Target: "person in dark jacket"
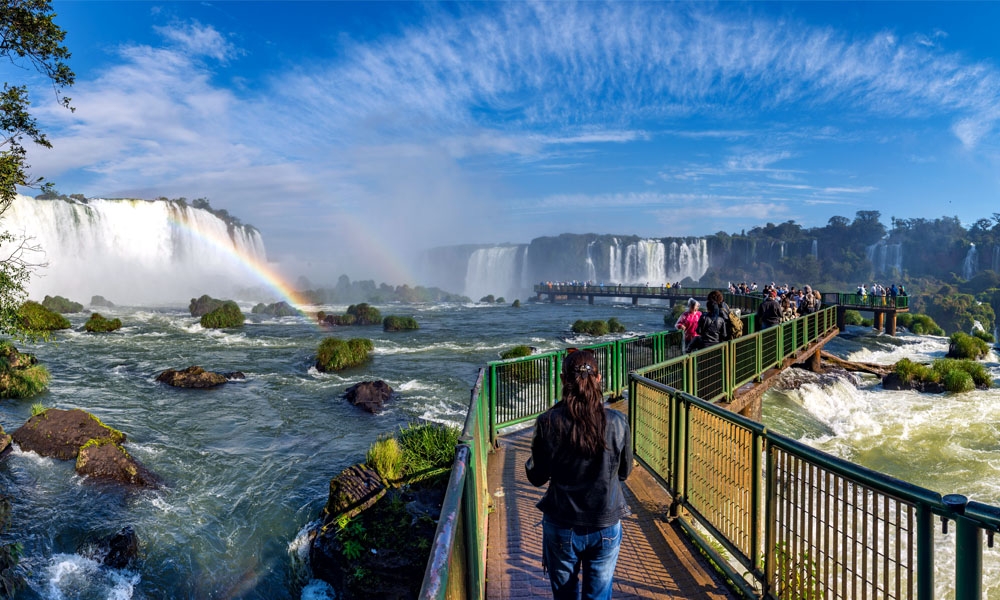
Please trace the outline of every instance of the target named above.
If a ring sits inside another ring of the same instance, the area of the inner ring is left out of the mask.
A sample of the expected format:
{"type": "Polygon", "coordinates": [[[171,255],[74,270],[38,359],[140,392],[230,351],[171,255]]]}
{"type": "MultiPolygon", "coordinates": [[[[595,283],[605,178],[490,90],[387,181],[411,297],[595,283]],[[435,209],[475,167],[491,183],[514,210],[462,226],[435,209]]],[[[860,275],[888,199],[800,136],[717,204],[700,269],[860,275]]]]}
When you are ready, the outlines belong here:
{"type": "Polygon", "coordinates": [[[757,310],[756,318],[762,330],[780,323],[782,319],[782,312],[780,303],[777,299],[776,290],[772,289],[767,293],[767,297],[757,310]]]}
{"type": "Polygon", "coordinates": [[[723,306],[728,312],[728,307],[724,303],[720,303],[710,294],[708,298],[706,311],[701,316],[697,328],[696,349],[705,348],[730,339],[728,315],[723,314],[723,306]]]}
{"type": "Polygon", "coordinates": [[[543,514],[543,568],[547,569],[554,599],[576,599],[580,590],[580,577],[582,573],[582,599],[611,599],[612,582],[622,536],[621,518],[630,515],[621,484],[629,475],[632,467],[630,431],[626,417],[619,411],[605,410],[600,375],[595,355],[590,351],[576,351],[568,354],[563,363],[561,401],[539,416],[536,422],[530,457],[525,466],[528,479],[535,487],[548,483],[548,488],[537,505],[543,514]]]}

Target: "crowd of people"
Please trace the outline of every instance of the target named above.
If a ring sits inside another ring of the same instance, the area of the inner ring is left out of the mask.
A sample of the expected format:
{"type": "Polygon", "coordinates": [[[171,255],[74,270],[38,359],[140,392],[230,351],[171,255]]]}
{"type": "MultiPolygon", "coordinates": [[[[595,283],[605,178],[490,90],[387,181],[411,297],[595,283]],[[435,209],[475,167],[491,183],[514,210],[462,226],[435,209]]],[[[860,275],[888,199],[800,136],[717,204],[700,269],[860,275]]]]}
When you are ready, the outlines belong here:
{"type": "Polygon", "coordinates": [[[893,284],[888,288],[874,281],[868,289],[863,283],[858,286],[856,293],[859,298],[859,303],[866,304],[871,300],[873,304],[890,304],[890,299],[893,306],[897,297],[907,296],[907,292],[902,284],[893,284]]]}
{"type": "MultiPolygon", "coordinates": [[[[685,310],[676,321],[675,328],[683,332],[683,346],[686,353],[735,338],[733,328],[740,316],[738,310],[730,308],[724,299],[721,291],[715,290],[709,293],[704,312],[699,301],[693,297],[688,300],[685,310]]],[[[805,285],[800,289],[786,285],[780,286],[770,283],[762,289],[764,300],[758,308],[756,314],[756,322],[761,330],[818,311],[822,305],[822,297],[819,291],[812,289],[810,285],[805,285]]],[[[755,294],[759,286],[755,283],[743,283],[729,285],[730,293],[755,294]]]]}

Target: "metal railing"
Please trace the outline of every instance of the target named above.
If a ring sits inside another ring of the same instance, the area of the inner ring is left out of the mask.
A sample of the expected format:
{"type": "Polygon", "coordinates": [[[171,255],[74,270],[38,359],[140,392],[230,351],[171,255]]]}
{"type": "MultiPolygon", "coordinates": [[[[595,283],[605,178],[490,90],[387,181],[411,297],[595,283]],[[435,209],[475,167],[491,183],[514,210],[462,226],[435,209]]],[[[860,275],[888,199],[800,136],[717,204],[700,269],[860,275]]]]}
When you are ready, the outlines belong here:
{"type": "Polygon", "coordinates": [[[879,296],[868,294],[864,296],[854,293],[838,293],[834,292],[822,294],[822,301],[824,305],[831,304],[837,304],[849,308],[861,310],[888,309],[909,309],[909,296],[879,296]]]}
{"type": "Polygon", "coordinates": [[[935,596],[934,566],[948,550],[935,548],[935,516],[956,524],[954,579],[945,585],[955,590],[955,600],[981,600],[983,547],[993,548],[993,535],[1000,530],[1000,508],[966,500],[963,496],[941,495],[848,462],[768,431],[760,424],[737,415],[682,390],[634,373],[630,379],[629,408],[636,458],[660,479],[675,501],[670,512],[737,585],[750,597],[793,599],[913,598],[929,600],[935,596]],[[717,552],[694,527],[695,522],[725,550],[736,566],[717,552]]]}

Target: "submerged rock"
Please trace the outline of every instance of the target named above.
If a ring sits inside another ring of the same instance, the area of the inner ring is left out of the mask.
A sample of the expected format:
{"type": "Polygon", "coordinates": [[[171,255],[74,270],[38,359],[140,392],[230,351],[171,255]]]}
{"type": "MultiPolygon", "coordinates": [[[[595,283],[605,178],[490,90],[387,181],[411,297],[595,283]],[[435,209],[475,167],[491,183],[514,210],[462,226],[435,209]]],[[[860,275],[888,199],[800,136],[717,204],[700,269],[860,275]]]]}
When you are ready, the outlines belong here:
{"type": "Polygon", "coordinates": [[[103,561],[103,565],[113,568],[121,569],[127,567],[129,563],[139,556],[139,542],[138,537],[134,530],[131,526],[127,526],[107,540],[108,552],[103,561]]]}
{"type": "Polygon", "coordinates": [[[181,371],[168,369],[158,374],[155,380],[175,387],[190,388],[208,388],[217,386],[232,380],[241,380],[246,378],[242,372],[228,372],[222,373],[206,371],[202,366],[191,366],[181,371]]]}
{"type": "Polygon", "coordinates": [[[374,414],[382,411],[386,402],[391,398],[393,391],[391,387],[382,380],[361,382],[350,387],[345,392],[345,398],[354,405],[374,414]]]}
{"type": "Polygon", "coordinates": [[[82,447],[77,458],[75,469],[79,475],[123,483],[135,486],[151,488],[158,488],[160,484],[159,478],[130,456],[123,446],[106,440],[93,440],[82,447]]]}

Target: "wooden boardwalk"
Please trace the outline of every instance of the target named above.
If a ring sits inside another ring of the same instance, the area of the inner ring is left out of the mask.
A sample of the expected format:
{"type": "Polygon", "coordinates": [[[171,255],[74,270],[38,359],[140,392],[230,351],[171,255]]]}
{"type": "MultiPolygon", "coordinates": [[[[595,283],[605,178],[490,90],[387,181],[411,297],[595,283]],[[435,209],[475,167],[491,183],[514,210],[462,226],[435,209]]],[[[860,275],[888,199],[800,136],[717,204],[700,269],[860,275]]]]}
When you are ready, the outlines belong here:
{"type": "MultiPolygon", "coordinates": [[[[623,521],[623,540],[615,575],[614,594],[615,599],[737,599],[702,557],[697,548],[686,538],[678,525],[664,522],[669,496],[643,468],[637,466],[626,482],[626,495],[632,514],[623,521]]],[[[542,530],[542,513],[535,507],[545,488],[536,488],[528,482],[524,472],[524,465],[530,455],[532,428],[500,437],[500,447],[489,458],[488,483],[495,509],[489,516],[487,549],[486,598],[493,600],[552,597],[548,579],[541,566],[542,530]]]]}

